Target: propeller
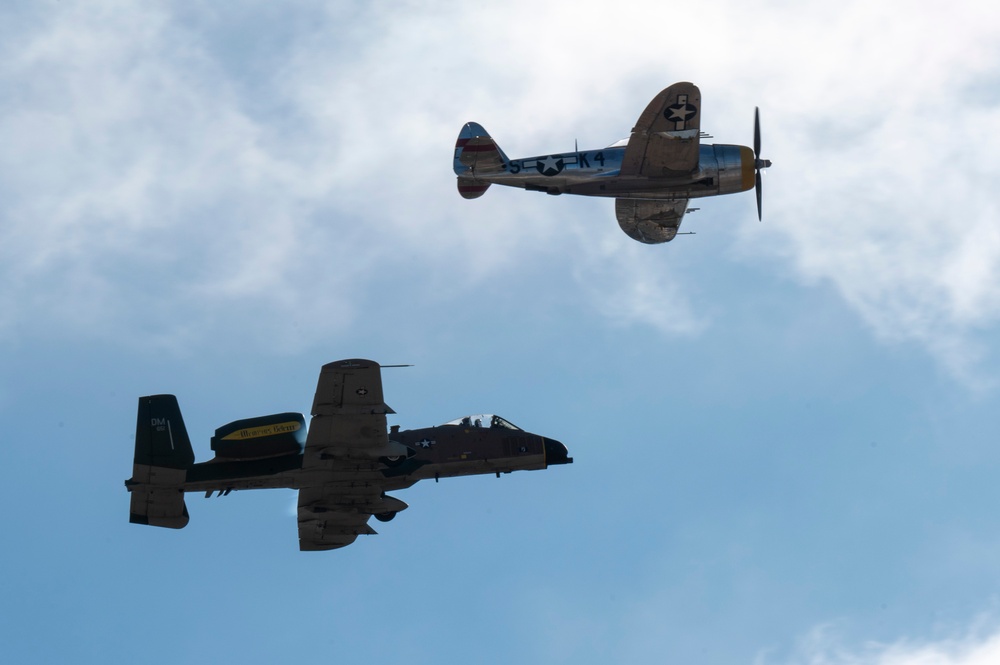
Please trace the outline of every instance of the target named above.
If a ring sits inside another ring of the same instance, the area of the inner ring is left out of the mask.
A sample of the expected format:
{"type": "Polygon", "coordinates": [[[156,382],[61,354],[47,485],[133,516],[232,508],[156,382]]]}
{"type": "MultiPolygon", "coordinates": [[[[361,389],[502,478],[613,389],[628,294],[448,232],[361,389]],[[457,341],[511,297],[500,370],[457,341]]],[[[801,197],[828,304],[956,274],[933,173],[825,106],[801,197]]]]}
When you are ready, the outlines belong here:
{"type": "Polygon", "coordinates": [[[755,106],[754,129],[754,143],[753,148],[755,161],[754,165],[755,171],[755,190],[758,216],[759,222],[762,218],[762,185],[761,170],[771,166],[771,160],[763,160],[759,157],[761,146],[759,112],[759,108],[755,106]]]}

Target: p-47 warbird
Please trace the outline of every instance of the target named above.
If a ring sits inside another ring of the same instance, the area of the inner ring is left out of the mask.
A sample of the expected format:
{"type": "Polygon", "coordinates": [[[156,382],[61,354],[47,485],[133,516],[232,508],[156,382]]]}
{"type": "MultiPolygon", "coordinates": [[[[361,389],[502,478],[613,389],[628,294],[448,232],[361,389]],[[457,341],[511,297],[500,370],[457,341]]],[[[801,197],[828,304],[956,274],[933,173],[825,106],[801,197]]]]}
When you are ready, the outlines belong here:
{"type": "Polygon", "coordinates": [[[573,461],[563,443],[524,431],[499,416],[471,416],[435,427],[402,431],[396,426],[386,433],[386,414],[395,413],[384,403],[379,365],[371,360],[339,360],[322,367],[314,399],[311,424],[306,434],[304,417],[297,413],[285,413],[237,421],[217,429],[211,443],[215,459],[197,465],[175,396],[157,395],[139,398],[133,476],[124,483],[131,494],[129,522],[182,529],[189,521],[184,492],[226,495],[236,489],[297,488],[299,545],[301,550],[329,550],[349,545],[361,534],[376,534],[368,524],[371,515],[386,523],[408,504],[385,493],[406,488],[423,479],[540,469],[573,461]]]}
{"type": "Polygon", "coordinates": [[[553,194],[616,197],[616,215],[621,228],[633,239],[649,244],[668,242],[674,238],[691,199],[746,191],[755,187],[759,220],[761,216],[761,169],[770,167],[771,161],[760,159],[759,113],[755,109],[753,150],[743,146],[716,144],[700,145],[700,138],[711,138],[700,130],[700,90],[693,83],[681,82],[664,89],[648,105],[628,137],[605,148],[510,160],[481,125],[471,122],[463,127],[456,143],[454,163],[459,193],[466,199],[479,198],[493,183],[553,194]]]}

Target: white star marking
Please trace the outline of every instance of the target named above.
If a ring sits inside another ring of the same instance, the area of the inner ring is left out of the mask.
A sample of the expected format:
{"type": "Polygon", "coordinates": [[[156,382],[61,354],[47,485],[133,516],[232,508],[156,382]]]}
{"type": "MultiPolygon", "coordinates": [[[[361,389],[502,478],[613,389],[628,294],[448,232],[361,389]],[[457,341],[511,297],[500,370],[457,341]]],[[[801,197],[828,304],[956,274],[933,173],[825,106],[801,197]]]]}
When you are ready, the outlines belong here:
{"type": "Polygon", "coordinates": [[[437,441],[426,439],[426,438],[422,440],[417,443],[423,448],[430,448],[437,441]]]}
{"type": "Polygon", "coordinates": [[[548,156],[542,162],[542,167],[543,172],[550,170],[558,170],[558,159],[553,156],[548,156]]]}
{"type": "Polygon", "coordinates": [[[671,108],[667,109],[671,112],[671,114],[668,120],[675,120],[679,121],[684,120],[685,116],[687,112],[687,105],[682,105],[677,108],[671,108]]]}

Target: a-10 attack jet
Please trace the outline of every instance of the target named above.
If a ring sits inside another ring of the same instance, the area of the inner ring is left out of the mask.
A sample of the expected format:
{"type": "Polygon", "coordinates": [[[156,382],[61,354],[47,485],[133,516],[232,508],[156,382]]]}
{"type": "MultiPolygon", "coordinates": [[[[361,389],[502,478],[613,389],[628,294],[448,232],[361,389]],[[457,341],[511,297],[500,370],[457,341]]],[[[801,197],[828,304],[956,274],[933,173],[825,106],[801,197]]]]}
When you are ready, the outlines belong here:
{"type": "Polygon", "coordinates": [[[210,443],[216,458],[197,465],[175,396],[158,395],[139,398],[133,476],[124,483],[131,493],[129,522],[181,529],[190,521],[184,498],[185,492],[225,495],[236,489],[297,488],[299,545],[301,550],[330,550],[351,544],[361,534],[376,534],[368,524],[371,515],[386,523],[408,504],[385,493],[406,488],[423,479],[532,470],[573,461],[563,443],[524,431],[497,415],[471,416],[435,427],[402,431],[396,426],[386,432],[386,414],[395,413],[384,403],[379,364],[367,359],[333,361],[321,369],[307,434],[303,414],[285,413],[237,421],[217,429],[210,443]]]}
{"type": "Polygon", "coordinates": [[[691,199],[746,191],[755,187],[759,219],[761,215],[761,169],[770,167],[771,161],[760,159],[760,137],[759,114],[755,109],[753,150],[745,146],[700,143],[700,138],[712,138],[700,130],[701,101],[699,88],[692,83],[682,82],[670,86],[655,97],[640,116],[629,137],[602,149],[509,160],[482,126],[471,121],[464,126],[457,140],[453,165],[460,195],[468,199],[480,197],[492,183],[554,194],[572,194],[616,198],[616,216],[623,231],[635,240],[649,244],[668,242],[674,238],[691,199]]]}

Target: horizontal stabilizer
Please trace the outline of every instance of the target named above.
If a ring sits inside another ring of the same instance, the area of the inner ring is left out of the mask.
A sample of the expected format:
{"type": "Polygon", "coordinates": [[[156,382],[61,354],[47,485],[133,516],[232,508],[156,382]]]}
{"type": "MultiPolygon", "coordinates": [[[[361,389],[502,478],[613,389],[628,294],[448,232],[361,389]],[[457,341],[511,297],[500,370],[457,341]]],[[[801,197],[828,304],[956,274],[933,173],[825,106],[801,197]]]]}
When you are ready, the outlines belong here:
{"type": "Polygon", "coordinates": [[[457,184],[458,190],[461,196],[466,199],[474,199],[482,196],[490,186],[490,183],[467,177],[459,176],[457,179],[457,184]]]}
{"type": "Polygon", "coordinates": [[[131,494],[130,511],[130,523],[177,529],[185,527],[189,521],[189,515],[185,504],[183,492],[178,489],[147,488],[135,489],[131,494]]]}

